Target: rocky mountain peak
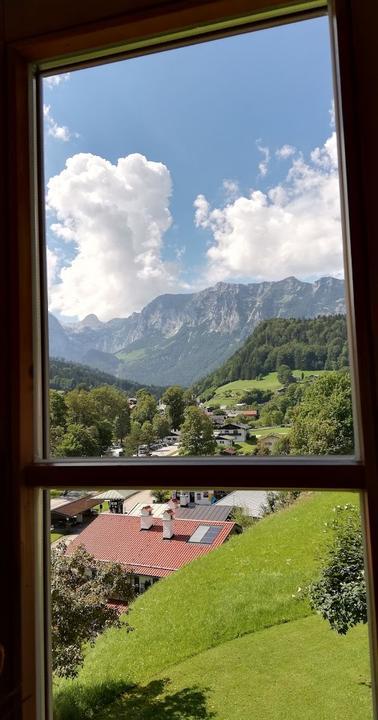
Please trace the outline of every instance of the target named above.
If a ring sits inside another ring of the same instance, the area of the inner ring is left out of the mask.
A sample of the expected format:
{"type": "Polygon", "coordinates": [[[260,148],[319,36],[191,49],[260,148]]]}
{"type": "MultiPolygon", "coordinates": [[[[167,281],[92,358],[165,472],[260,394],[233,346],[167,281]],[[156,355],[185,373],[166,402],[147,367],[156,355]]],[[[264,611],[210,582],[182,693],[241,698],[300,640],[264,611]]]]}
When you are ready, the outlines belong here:
{"type": "Polygon", "coordinates": [[[345,312],[343,281],[333,278],[322,278],[314,283],[302,282],[293,276],[280,281],[243,284],[222,282],[196,293],[180,294],[165,294],[157,297],[141,310],[126,318],[119,318],[103,323],[93,313],[74,325],[62,327],[56,319],[51,316],[50,329],[51,356],[87,363],[97,368],[140,383],[164,385],[179,384],[190,385],[223,363],[244,341],[262,320],[277,317],[308,318],[345,312]]]}

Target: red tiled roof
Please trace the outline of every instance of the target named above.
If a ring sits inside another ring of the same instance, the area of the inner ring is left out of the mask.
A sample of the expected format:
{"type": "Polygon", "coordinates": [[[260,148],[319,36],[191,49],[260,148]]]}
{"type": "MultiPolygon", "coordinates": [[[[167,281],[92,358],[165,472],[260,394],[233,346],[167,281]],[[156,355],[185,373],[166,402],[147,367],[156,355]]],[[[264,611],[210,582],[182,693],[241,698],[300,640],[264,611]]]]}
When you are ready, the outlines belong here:
{"type": "Polygon", "coordinates": [[[196,558],[206,554],[223,543],[229,535],[236,523],[230,522],[224,522],[174,519],[173,528],[174,536],[170,539],[163,539],[163,523],[161,519],[154,517],[154,522],[149,530],[140,530],[140,517],[112,514],[100,514],[67,548],[68,555],[81,545],[98,560],[120,562],[128,571],[155,577],[164,577],[196,558]],[[219,526],[221,530],[212,544],[190,543],[189,539],[200,525],[219,526]]]}

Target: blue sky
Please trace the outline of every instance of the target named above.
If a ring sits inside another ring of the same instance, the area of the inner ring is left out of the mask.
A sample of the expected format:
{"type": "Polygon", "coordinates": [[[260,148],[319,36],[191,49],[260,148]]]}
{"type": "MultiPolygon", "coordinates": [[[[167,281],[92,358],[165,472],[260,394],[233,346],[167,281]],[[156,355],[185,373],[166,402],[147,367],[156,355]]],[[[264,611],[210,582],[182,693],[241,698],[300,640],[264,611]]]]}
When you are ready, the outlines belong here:
{"type": "Polygon", "coordinates": [[[94,312],[105,319],[137,310],[158,293],[198,289],[219,280],[246,282],[295,274],[307,279],[342,272],[338,201],[335,197],[335,148],[330,121],[332,86],[327,18],[322,18],[74,72],[56,84],[51,79],[44,82],[45,126],[45,175],[48,186],[48,236],[52,309],[61,316],[72,317],[94,312]],[[127,158],[137,153],[145,160],[126,163],[120,176],[115,169],[118,158],[127,158]],[[309,207],[314,207],[314,222],[321,217],[321,227],[312,227],[309,207]],[[311,253],[293,246],[293,236],[299,246],[308,243],[311,253]],[[275,225],[283,228],[282,238],[270,232],[275,225]],[[66,160],[77,157],[69,172],[65,171],[66,160]],[[133,186],[129,202],[120,196],[133,186]],[[260,256],[266,245],[266,261],[260,256]],[[91,210],[87,202],[97,199],[91,210]],[[278,260],[272,271],[272,256],[278,260]]]}

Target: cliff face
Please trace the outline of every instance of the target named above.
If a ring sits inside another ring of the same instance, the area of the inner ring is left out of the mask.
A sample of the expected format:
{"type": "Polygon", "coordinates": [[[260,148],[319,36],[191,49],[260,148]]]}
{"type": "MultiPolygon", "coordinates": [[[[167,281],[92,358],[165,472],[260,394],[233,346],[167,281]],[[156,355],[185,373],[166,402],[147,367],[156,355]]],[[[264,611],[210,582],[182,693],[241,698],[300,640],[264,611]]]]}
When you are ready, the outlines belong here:
{"type": "Polygon", "coordinates": [[[94,314],[77,323],[63,327],[53,315],[49,315],[50,355],[86,363],[103,370],[146,384],[168,385],[176,383],[189,385],[218,366],[235,351],[261,320],[276,317],[311,317],[345,312],[343,280],[326,277],[312,283],[302,282],[292,276],[281,281],[247,284],[220,283],[197,293],[161,295],[148,304],[142,311],[123,319],[119,318],[103,323],[94,314]]]}

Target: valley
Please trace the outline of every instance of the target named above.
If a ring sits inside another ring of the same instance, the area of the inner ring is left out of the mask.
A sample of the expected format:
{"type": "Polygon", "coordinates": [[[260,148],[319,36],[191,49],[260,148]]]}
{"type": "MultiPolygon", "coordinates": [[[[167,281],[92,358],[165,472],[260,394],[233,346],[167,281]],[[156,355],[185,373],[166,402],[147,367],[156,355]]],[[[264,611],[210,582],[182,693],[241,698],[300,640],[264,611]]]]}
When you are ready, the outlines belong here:
{"type": "Polygon", "coordinates": [[[135,383],[164,386],[178,384],[188,387],[217,368],[235,352],[262,321],[269,318],[314,318],[318,316],[345,313],[344,284],[342,280],[326,277],[312,283],[304,282],[291,277],[280,281],[245,284],[221,283],[196,293],[163,295],[156,298],[138,313],[134,313],[126,318],[116,318],[103,323],[93,314],[78,322],[63,324],[49,313],[49,341],[51,357],[82,363],[135,383]]]}

